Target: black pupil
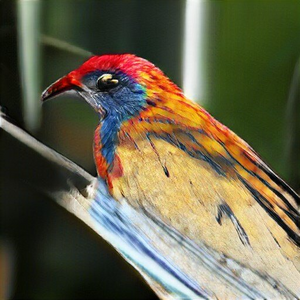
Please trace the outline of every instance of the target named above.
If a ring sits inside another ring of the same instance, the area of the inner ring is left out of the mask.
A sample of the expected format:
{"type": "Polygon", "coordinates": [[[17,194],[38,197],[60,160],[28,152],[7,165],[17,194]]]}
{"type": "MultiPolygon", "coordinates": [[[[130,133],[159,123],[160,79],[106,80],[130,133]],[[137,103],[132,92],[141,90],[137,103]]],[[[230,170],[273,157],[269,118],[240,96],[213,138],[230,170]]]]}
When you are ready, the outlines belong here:
{"type": "Polygon", "coordinates": [[[117,86],[119,82],[118,78],[114,76],[110,77],[103,75],[101,76],[100,76],[97,82],[97,87],[98,87],[100,91],[107,91],[117,86]]]}

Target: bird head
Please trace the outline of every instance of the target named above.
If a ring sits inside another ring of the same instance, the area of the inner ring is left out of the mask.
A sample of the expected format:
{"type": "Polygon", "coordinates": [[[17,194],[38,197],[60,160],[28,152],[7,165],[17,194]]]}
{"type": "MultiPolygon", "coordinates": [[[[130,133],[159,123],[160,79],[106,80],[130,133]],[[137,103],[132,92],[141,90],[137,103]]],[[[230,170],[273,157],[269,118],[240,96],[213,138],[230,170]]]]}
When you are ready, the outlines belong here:
{"type": "Polygon", "coordinates": [[[162,71],[146,60],[131,54],[122,54],[118,55],[111,55],[93,56],[78,68],[58,80],[47,88],[42,95],[42,101],[46,100],[67,92],[72,92],[84,98],[99,114],[100,120],[108,116],[112,116],[121,122],[138,115],[152,106],[156,106],[161,102],[169,98],[166,94],[181,95],[181,90],[164,75],[162,71]]]}

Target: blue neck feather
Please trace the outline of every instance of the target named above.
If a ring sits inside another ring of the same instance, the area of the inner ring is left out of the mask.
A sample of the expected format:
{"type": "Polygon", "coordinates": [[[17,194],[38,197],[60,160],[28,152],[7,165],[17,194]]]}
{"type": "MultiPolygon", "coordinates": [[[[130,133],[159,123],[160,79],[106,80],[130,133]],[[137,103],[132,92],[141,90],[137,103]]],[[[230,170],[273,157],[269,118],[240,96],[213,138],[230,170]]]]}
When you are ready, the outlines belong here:
{"type": "Polygon", "coordinates": [[[118,134],[121,124],[121,122],[119,118],[114,114],[110,114],[103,120],[101,128],[99,134],[100,134],[100,138],[102,145],[101,153],[104,158],[109,165],[112,165],[113,159],[114,161],[115,148],[118,142],[118,134]]]}
{"type": "Polygon", "coordinates": [[[112,166],[116,147],[118,142],[118,133],[123,122],[138,115],[146,107],[146,91],[144,87],[125,74],[117,70],[98,70],[85,75],[82,79],[83,84],[93,92],[96,103],[102,107],[106,112],[106,117],[103,119],[101,128],[99,134],[102,145],[101,152],[107,163],[112,166]],[[106,92],[98,92],[97,81],[100,76],[106,73],[115,74],[119,80],[119,85],[115,88],[106,92]]]}
{"type": "Polygon", "coordinates": [[[103,98],[103,94],[99,100],[100,104],[105,110],[107,114],[105,118],[103,119],[101,129],[99,133],[102,146],[101,153],[106,160],[111,167],[113,162],[115,153],[115,149],[118,143],[118,133],[123,122],[138,115],[145,108],[146,104],[146,98],[144,90],[140,88],[133,90],[128,87],[124,87],[112,95],[106,94],[103,98]]]}

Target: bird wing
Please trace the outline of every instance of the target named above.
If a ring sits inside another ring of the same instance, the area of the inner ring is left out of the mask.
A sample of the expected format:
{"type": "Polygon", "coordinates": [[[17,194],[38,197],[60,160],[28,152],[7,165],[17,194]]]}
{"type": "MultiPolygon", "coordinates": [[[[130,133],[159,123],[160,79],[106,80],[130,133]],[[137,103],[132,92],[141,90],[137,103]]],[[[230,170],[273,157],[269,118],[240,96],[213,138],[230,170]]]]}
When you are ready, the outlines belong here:
{"type": "Polygon", "coordinates": [[[122,169],[122,176],[112,178],[112,194],[117,199],[125,198],[134,207],[147,211],[195,242],[203,243],[226,256],[246,265],[261,274],[267,274],[283,284],[295,293],[299,295],[300,269],[299,230],[299,213],[297,209],[297,194],[267,167],[247,144],[224,126],[207,131],[199,128],[185,128],[175,125],[165,127],[161,123],[158,128],[143,134],[137,128],[134,136],[133,131],[124,133],[116,150],[118,162],[122,169]]]}
{"type": "MultiPolygon", "coordinates": [[[[68,184],[55,185],[47,183],[43,187],[57,202],[92,228],[103,238],[108,242],[131,264],[138,270],[161,299],[176,299],[180,298],[199,299],[238,299],[242,298],[253,299],[296,299],[295,294],[266,274],[258,273],[231,259],[197,241],[197,244],[165,224],[156,217],[138,209],[133,209],[123,201],[119,203],[108,195],[104,184],[100,179],[93,184],[96,190],[90,186],[86,192],[82,187],[96,180],[75,164],[46,146],[42,144],[22,130],[11,123],[0,114],[0,127],[4,135],[8,134],[48,161],[57,165],[62,173],[68,177],[68,184]]],[[[37,184],[36,179],[26,177],[33,185],[37,184]]]]}

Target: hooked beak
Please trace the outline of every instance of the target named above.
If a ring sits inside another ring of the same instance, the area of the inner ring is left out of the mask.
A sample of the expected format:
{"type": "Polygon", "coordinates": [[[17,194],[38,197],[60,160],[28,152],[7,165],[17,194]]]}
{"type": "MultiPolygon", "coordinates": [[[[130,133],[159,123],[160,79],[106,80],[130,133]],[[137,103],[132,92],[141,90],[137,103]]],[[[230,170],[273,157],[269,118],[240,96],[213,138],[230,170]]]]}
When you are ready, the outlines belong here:
{"type": "Polygon", "coordinates": [[[41,101],[44,102],[50,99],[52,99],[66,92],[75,91],[80,96],[88,103],[89,103],[99,115],[100,119],[104,119],[107,113],[105,109],[97,102],[95,98],[85,85],[84,85],[72,75],[73,71],[67,75],[59,79],[51,85],[43,92],[41,97],[41,101]]]}
{"type": "Polygon", "coordinates": [[[82,91],[83,87],[82,83],[69,74],[59,79],[47,88],[42,94],[41,98],[42,102],[46,101],[47,100],[52,99],[57,96],[69,91],[82,91]]]}

